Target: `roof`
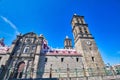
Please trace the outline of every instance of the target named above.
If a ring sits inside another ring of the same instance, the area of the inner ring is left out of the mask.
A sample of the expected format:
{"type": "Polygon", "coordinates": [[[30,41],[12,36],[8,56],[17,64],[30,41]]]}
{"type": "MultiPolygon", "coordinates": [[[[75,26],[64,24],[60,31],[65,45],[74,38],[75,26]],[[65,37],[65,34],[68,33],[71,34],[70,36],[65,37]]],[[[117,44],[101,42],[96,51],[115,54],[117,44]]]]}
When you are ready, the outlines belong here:
{"type": "Polygon", "coordinates": [[[42,50],[42,54],[49,55],[57,55],[55,56],[60,55],[65,55],[63,56],[68,55],[72,55],[76,56],[74,55],[79,56],[83,56],[74,49],[51,49],[49,50],[42,50]]]}

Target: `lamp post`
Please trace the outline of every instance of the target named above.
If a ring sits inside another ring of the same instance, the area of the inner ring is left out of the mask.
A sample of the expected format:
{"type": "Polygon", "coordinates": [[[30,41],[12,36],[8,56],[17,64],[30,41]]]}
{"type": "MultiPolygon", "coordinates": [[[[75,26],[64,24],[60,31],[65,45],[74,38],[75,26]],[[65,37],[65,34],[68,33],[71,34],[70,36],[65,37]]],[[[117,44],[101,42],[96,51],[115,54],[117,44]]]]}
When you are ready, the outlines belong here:
{"type": "Polygon", "coordinates": [[[59,67],[59,80],[60,78],[60,73],[61,69],[59,67]]]}
{"type": "Polygon", "coordinates": [[[70,71],[67,63],[67,76],[68,80],[69,80],[69,71],[70,71]]]}
{"type": "Polygon", "coordinates": [[[75,68],[76,75],[76,79],[78,77],[77,70],[77,68],[75,68]]]}
{"type": "Polygon", "coordinates": [[[50,74],[50,78],[52,78],[52,65],[51,63],[50,74]]]}

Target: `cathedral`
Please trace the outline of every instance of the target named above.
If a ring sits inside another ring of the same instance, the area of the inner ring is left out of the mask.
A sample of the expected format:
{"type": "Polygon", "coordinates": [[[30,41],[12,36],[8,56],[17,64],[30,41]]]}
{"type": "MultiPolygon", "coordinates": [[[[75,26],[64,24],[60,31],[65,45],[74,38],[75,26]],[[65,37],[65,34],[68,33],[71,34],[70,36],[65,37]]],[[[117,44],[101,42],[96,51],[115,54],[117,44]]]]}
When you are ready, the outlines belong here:
{"type": "MultiPolygon", "coordinates": [[[[76,78],[89,76],[100,75],[104,75],[104,71],[102,70],[104,67],[104,63],[100,54],[94,38],[90,32],[88,28],[88,25],[85,23],[84,16],[82,16],[74,14],[71,21],[72,28],[72,32],[74,37],[74,49],[72,45],[72,41],[67,35],[66,38],[64,40],[64,47],[65,48],[61,49],[50,48],[45,37],[41,34],[39,35],[35,34],[37,33],[31,32],[25,34],[21,34],[17,35],[17,38],[12,42],[11,46],[7,52],[6,53],[6,58],[3,58],[7,61],[4,64],[0,63],[2,66],[3,64],[5,68],[3,73],[0,74],[4,75],[2,77],[3,80],[6,80],[29,79],[33,80],[31,79],[44,78],[54,78],[62,80],[67,80],[67,78],[68,78],[72,80],[75,80],[71,78],[76,78]]],[[[0,60],[1,59],[4,57],[0,56],[0,60]]]]}

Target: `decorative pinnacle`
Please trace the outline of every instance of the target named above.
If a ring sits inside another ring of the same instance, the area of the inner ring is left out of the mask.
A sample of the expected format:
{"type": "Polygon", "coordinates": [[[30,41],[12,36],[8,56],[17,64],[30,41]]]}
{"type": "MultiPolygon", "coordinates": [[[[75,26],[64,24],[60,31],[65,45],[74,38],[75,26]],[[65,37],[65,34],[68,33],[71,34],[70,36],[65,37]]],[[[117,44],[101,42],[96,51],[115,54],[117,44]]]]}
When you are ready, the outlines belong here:
{"type": "Polygon", "coordinates": [[[70,37],[66,36],[66,40],[67,39],[70,37]]]}
{"type": "Polygon", "coordinates": [[[74,15],[77,15],[75,12],[74,15]]]}
{"type": "Polygon", "coordinates": [[[43,37],[43,34],[40,34],[40,37],[43,37]]]}

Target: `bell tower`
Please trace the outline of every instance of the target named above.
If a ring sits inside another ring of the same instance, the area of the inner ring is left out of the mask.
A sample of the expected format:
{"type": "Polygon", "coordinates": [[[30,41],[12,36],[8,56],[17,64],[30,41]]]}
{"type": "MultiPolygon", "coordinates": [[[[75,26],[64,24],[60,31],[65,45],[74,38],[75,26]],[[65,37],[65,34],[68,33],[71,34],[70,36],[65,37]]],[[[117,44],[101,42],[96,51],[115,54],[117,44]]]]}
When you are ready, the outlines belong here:
{"type": "Polygon", "coordinates": [[[72,41],[71,40],[67,35],[64,41],[64,48],[67,49],[72,49],[72,41]]]}
{"type": "MultiPolygon", "coordinates": [[[[82,56],[82,61],[83,65],[86,70],[92,69],[96,70],[96,73],[98,73],[102,74],[103,73],[99,70],[97,69],[103,69],[104,67],[104,63],[101,56],[99,52],[95,41],[94,38],[90,32],[88,28],[88,23],[87,25],[84,19],[84,16],[82,16],[74,14],[71,22],[72,26],[72,30],[74,38],[75,48],[76,49],[78,53],[82,54],[83,58],[82,56]]],[[[90,73],[86,74],[89,75],[89,74],[90,73]]]]}

